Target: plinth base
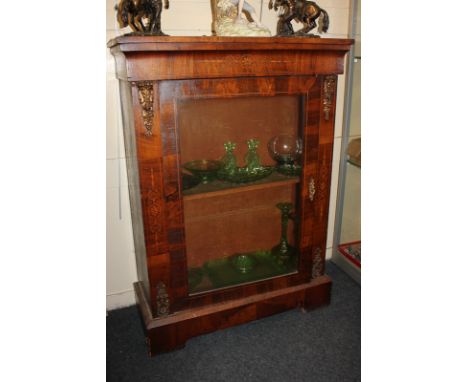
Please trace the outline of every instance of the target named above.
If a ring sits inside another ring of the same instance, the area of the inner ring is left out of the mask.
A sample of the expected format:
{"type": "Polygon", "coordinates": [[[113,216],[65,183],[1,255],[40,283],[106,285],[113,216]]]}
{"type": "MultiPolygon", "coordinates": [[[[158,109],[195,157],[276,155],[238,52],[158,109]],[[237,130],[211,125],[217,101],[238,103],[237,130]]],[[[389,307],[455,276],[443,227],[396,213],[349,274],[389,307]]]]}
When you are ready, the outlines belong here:
{"type": "Polygon", "coordinates": [[[288,310],[296,308],[302,308],[308,310],[329,304],[332,281],[328,276],[321,276],[312,280],[308,283],[259,294],[245,298],[177,312],[166,317],[158,318],[153,317],[149,303],[146,298],[141,281],[134,283],[134,287],[138,304],[144,323],[150,356],[184,347],[187,340],[193,337],[255,320],[288,310]]]}

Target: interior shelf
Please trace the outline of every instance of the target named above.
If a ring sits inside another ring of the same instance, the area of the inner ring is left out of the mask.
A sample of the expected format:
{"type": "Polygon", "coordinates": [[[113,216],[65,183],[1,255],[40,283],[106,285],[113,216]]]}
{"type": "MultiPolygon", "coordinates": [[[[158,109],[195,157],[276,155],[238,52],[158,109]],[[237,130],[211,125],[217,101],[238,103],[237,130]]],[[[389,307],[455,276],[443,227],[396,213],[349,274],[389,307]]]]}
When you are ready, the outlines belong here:
{"type": "Polygon", "coordinates": [[[218,196],[263,189],[267,189],[277,187],[296,184],[300,182],[300,177],[290,177],[275,172],[266,178],[254,182],[237,184],[218,180],[215,180],[206,184],[200,184],[190,189],[182,191],[184,200],[192,200],[208,198],[218,196]]]}

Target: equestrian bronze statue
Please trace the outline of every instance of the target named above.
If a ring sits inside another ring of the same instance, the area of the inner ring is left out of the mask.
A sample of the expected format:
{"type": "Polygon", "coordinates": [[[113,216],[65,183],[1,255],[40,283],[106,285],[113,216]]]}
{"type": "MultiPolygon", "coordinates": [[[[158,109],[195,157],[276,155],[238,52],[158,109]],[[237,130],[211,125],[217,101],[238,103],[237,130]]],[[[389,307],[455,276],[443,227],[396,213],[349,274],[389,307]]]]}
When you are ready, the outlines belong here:
{"type": "Polygon", "coordinates": [[[326,33],[329,26],[329,18],[328,13],[314,2],[313,1],[293,0],[270,0],[269,5],[269,9],[273,8],[276,12],[281,6],[283,9],[283,13],[279,18],[277,28],[277,36],[296,36],[319,37],[318,35],[310,34],[308,33],[317,26],[316,20],[321,16],[321,25],[319,29],[319,33],[326,33]],[[292,19],[303,24],[303,28],[295,32],[291,23],[292,19]]]}
{"type": "MultiPolygon", "coordinates": [[[[121,28],[129,26],[133,30],[132,34],[155,35],[165,35],[161,30],[161,14],[163,7],[163,0],[121,0],[117,8],[117,19],[121,28]]],[[[164,9],[169,9],[169,0],[164,0],[164,9]]]]}

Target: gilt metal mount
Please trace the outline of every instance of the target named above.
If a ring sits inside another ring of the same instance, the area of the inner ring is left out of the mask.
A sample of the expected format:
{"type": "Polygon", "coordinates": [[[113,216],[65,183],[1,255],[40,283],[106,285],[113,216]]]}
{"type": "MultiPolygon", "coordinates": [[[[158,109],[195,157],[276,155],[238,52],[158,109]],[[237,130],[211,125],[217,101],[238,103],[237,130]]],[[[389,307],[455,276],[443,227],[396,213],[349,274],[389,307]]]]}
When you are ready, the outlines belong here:
{"type": "Polygon", "coordinates": [[[315,182],[313,177],[311,177],[311,178],[308,185],[309,196],[309,200],[312,202],[314,200],[315,192],[316,194],[315,182]]]}
{"type": "Polygon", "coordinates": [[[170,306],[169,297],[167,292],[166,285],[162,282],[158,282],[157,287],[157,295],[156,299],[157,311],[157,316],[159,317],[163,317],[168,315],[169,314],[170,306]]]}
{"type": "Polygon", "coordinates": [[[324,272],[323,266],[322,253],[320,247],[316,247],[313,254],[312,275],[312,279],[322,276],[324,272]]]}
{"type": "Polygon", "coordinates": [[[323,110],[325,119],[327,122],[330,118],[330,112],[332,109],[333,104],[333,100],[336,84],[336,79],[335,75],[327,75],[324,80],[323,91],[324,89],[323,101],[322,99],[323,106],[323,110]]]}
{"type": "Polygon", "coordinates": [[[140,82],[134,82],[137,86],[138,90],[138,97],[140,105],[142,109],[142,116],[143,122],[145,129],[145,135],[150,138],[152,135],[154,112],[153,102],[154,98],[154,92],[153,83],[150,81],[142,81],[140,82]]]}

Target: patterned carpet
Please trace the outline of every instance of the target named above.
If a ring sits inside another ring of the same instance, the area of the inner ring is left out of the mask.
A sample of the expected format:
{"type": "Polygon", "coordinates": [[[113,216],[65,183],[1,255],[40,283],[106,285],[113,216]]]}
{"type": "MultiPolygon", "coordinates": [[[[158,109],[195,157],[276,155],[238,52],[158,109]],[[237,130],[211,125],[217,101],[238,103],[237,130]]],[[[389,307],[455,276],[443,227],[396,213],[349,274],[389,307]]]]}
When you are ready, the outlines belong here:
{"type": "Polygon", "coordinates": [[[144,337],[136,306],[112,311],[107,318],[107,380],[141,382],[150,381],[173,382],[204,382],[208,381],[219,382],[262,382],[351,382],[360,381],[360,286],[331,262],[327,262],[326,272],[333,280],[332,301],[329,306],[305,313],[299,310],[289,311],[257,321],[191,339],[187,343],[185,349],[148,358],[144,337]]]}

